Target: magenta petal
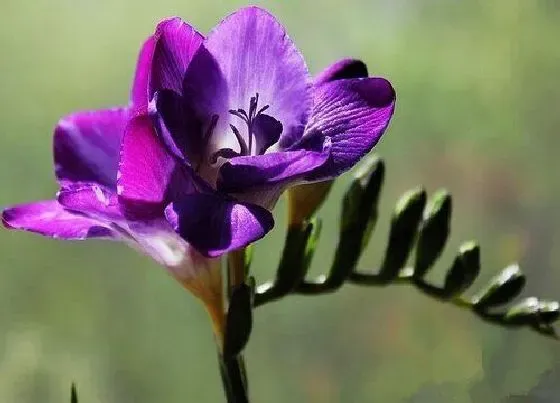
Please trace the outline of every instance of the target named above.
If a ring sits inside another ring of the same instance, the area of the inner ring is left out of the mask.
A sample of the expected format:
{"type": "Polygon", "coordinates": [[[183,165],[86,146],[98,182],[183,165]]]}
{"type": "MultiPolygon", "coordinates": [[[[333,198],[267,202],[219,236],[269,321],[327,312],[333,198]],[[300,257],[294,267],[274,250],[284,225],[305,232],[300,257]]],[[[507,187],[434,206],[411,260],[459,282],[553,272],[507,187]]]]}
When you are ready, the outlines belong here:
{"type": "Polygon", "coordinates": [[[214,257],[245,246],[263,237],[275,225],[272,215],[268,210],[255,205],[238,203],[234,201],[224,199],[217,195],[207,194],[192,194],[173,204],[166,211],[169,220],[183,238],[201,253],[207,256],[214,257]]]}
{"type": "Polygon", "coordinates": [[[236,193],[259,189],[264,189],[302,180],[306,175],[325,163],[329,157],[328,149],[321,151],[311,151],[305,150],[274,152],[258,156],[245,156],[232,158],[223,164],[220,169],[217,185],[219,191],[236,193]]]}
{"type": "Polygon", "coordinates": [[[79,112],[65,117],[59,121],[54,134],[54,158],[56,175],[61,183],[82,181],[87,182],[95,182],[113,189],[115,188],[120,144],[129,114],[128,108],[117,108],[113,109],[79,112]]]}
{"type": "Polygon", "coordinates": [[[107,189],[95,184],[75,184],[59,190],[57,201],[68,210],[79,212],[91,218],[97,218],[112,222],[118,222],[124,220],[119,207],[116,194],[107,190],[107,189]]]}
{"type": "Polygon", "coordinates": [[[140,109],[147,108],[149,101],[150,103],[149,90],[150,78],[152,69],[152,65],[155,46],[157,42],[155,36],[150,36],[144,43],[139,54],[131,92],[132,109],[140,109]]]}
{"type": "Polygon", "coordinates": [[[111,238],[116,236],[108,225],[101,221],[85,217],[68,211],[55,200],[49,200],[14,206],[3,211],[2,216],[2,222],[8,228],[28,231],[51,237],[72,240],[81,240],[89,238],[111,238]]]}
{"type": "Polygon", "coordinates": [[[327,67],[314,78],[313,85],[315,86],[329,82],[342,79],[361,78],[369,77],[367,67],[364,62],[354,59],[342,59],[327,67]]]}
{"type": "Polygon", "coordinates": [[[192,27],[177,17],[162,21],[157,27],[154,36],[155,43],[150,80],[150,84],[149,97],[151,98],[155,92],[164,89],[173,90],[180,94],[182,90],[182,86],[184,75],[191,60],[204,40],[203,36],[192,27]]]}
{"type": "Polygon", "coordinates": [[[138,115],[132,119],[126,129],[122,144],[117,189],[119,200],[129,214],[145,215],[162,211],[167,202],[168,190],[173,179],[176,168],[176,161],[166,150],[157,136],[153,127],[151,117],[147,115],[138,115]]]}
{"type": "Polygon", "coordinates": [[[266,113],[281,122],[284,128],[283,135],[293,136],[296,131],[300,135],[310,113],[312,102],[310,91],[310,79],[304,59],[287,34],[284,28],[271,14],[257,7],[246,7],[227,17],[209,34],[205,42],[205,46],[216,60],[228,85],[230,109],[248,108],[251,97],[259,93],[259,105],[270,105],[266,113]]]}
{"type": "Polygon", "coordinates": [[[323,138],[330,138],[332,143],[331,156],[326,164],[314,172],[311,179],[315,180],[328,178],[336,176],[349,169],[353,166],[374,147],[388,126],[395,108],[395,91],[389,82],[382,78],[366,78],[333,81],[314,87],[314,110],[304,134],[304,139],[323,138]]]}

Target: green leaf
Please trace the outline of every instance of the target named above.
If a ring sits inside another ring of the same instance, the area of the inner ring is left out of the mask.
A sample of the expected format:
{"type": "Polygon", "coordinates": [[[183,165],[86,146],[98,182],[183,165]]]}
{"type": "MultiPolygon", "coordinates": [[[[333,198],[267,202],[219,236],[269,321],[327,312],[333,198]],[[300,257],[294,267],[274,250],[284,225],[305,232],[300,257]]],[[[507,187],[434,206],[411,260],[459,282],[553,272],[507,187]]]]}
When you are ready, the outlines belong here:
{"type": "Polygon", "coordinates": [[[473,299],[473,302],[477,310],[483,311],[495,306],[502,305],[510,301],[520,294],[527,280],[517,264],[512,264],[506,268],[492,279],[486,288],[473,299]]]}
{"type": "Polygon", "coordinates": [[[227,314],[224,338],[223,357],[228,358],[235,357],[240,354],[248,342],[252,329],[253,320],[252,315],[252,290],[250,285],[246,284],[240,284],[233,289],[227,314]]]}
{"type": "Polygon", "coordinates": [[[379,275],[384,281],[390,281],[397,277],[407,260],[413,245],[422,216],[423,211],[426,203],[426,193],[424,189],[420,188],[410,191],[401,197],[397,203],[392,219],[388,244],[386,249],[385,256],[379,275]]]}
{"type": "Polygon", "coordinates": [[[472,285],[480,272],[480,248],[475,242],[471,241],[461,245],[459,252],[446,276],[444,286],[444,292],[447,297],[452,298],[460,295],[472,285]]]}
{"type": "Polygon", "coordinates": [[[440,190],[435,195],[426,211],[423,222],[420,229],[416,246],[416,252],[414,270],[414,276],[421,279],[433,265],[441,254],[447,241],[450,230],[450,223],[452,207],[452,200],[450,194],[444,190],[440,190]]]}

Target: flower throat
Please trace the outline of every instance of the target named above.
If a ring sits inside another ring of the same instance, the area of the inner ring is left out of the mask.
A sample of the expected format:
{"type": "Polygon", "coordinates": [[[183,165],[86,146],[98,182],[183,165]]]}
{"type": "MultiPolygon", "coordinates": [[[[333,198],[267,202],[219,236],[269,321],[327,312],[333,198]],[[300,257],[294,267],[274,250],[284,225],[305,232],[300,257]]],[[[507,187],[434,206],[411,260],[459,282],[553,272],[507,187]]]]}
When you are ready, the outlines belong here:
{"type": "Polygon", "coordinates": [[[254,127],[255,119],[261,114],[269,108],[269,104],[264,106],[258,110],[259,93],[257,92],[254,97],[250,97],[250,104],[248,113],[243,109],[240,108],[236,110],[230,109],[229,113],[239,118],[245,122],[247,126],[248,139],[247,143],[241,135],[237,127],[232,124],[230,126],[240,146],[240,155],[251,155],[253,145],[254,127]]]}

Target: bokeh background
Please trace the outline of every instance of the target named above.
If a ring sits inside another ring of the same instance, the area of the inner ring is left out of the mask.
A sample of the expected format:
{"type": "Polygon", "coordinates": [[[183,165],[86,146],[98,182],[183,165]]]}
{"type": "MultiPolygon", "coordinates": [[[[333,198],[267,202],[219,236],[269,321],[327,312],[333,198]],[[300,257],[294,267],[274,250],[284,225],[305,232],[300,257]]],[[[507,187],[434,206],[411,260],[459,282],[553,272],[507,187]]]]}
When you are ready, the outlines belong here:
{"type": "MultiPolygon", "coordinates": [[[[529,276],[527,295],[560,298],[560,228],[558,162],[560,115],[560,46],[560,3],[553,0],[533,1],[354,0],[288,1],[257,2],[277,15],[304,54],[313,73],[344,55],[366,60],[372,74],[389,77],[398,91],[398,106],[392,125],[376,150],[388,163],[388,179],[382,197],[381,221],[360,267],[376,267],[384,248],[391,209],[401,192],[423,183],[431,193],[443,186],[455,196],[452,236],[447,252],[429,278],[439,282],[460,242],[476,237],[482,244],[483,271],[477,286],[516,259],[529,276]]],[[[203,308],[153,262],[121,244],[103,242],[67,243],[5,230],[0,233],[0,402],[69,402],[69,383],[77,381],[82,403],[223,402],[211,331],[203,308]]],[[[409,288],[366,289],[348,286],[334,295],[314,298],[294,297],[259,309],[247,359],[254,402],[459,402],[560,402],[560,344],[526,330],[509,331],[482,322],[467,312],[431,300],[409,288]]],[[[58,118],[72,111],[126,103],[138,48],[160,18],[178,14],[206,33],[220,18],[245,3],[239,1],[135,0],[0,0],[0,206],[54,196],[56,190],[51,161],[51,132],[58,118]]],[[[333,254],[341,195],[350,180],[348,175],[340,179],[321,214],[326,222],[313,271],[316,275],[328,266],[333,254]]],[[[272,274],[283,238],[284,202],[276,208],[278,228],[257,247],[254,271],[261,282],[272,274]]]]}

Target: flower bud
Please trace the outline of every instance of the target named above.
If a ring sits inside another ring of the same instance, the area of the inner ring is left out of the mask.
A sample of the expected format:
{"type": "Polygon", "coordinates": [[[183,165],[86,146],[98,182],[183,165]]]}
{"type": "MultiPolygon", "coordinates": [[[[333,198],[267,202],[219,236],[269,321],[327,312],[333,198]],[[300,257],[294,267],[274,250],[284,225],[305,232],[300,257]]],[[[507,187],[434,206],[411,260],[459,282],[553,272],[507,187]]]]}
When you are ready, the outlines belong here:
{"type": "Polygon", "coordinates": [[[288,189],[288,213],[289,227],[300,226],[303,222],[307,220],[315,213],[325,200],[331,188],[334,181],[330,180],[321,182],[297,185],[288,189]]]}

